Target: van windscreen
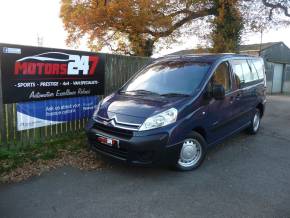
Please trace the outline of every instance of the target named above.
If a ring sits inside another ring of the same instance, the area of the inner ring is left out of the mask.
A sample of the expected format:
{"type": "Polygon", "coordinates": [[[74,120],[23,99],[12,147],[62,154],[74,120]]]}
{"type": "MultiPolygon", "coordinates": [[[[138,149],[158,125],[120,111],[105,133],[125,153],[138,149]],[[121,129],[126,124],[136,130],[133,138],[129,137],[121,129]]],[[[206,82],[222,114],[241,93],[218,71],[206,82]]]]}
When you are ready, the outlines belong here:
{"type": "Polygon", "coordinates": [[[206,73],[208,72],[210,65],[209,63],[199,62],[195,62],[184,60],[165,61],[150,65],[144,69],[131,79],[121,91],[124,92],[132,92],[140,90],[145,91],[149,93],[155,93],[159,95],[173,94],[188,95],[192,94],[197,91],[197,89],[201,83],[206,73]]]}

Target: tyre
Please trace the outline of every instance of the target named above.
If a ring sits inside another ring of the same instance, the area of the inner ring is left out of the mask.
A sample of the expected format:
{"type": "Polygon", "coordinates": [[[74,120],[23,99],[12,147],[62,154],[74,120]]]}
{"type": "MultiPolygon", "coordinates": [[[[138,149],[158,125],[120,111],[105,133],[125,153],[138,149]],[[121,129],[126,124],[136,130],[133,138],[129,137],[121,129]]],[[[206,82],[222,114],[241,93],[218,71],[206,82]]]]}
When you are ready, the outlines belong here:
{"type": "Polygon", "coordinates": [[[199,167],[202,163],[206,155],[206,142],[202,135],[196,132],[193,132],[187,136],[184,140],[180,150],[179,155],[175,168],[180,171],[188,171],[193,170],[199,167]]]}
{"type": "Polygon", "coordinates": [[[258,131],[259,131],[261,119],[261,114],[260,110],[256,108],[255,111],[255,112],[252,118],[251,123],[247,130],[248,133],[254,135],[255,133],[256,135],[258,131]]]}

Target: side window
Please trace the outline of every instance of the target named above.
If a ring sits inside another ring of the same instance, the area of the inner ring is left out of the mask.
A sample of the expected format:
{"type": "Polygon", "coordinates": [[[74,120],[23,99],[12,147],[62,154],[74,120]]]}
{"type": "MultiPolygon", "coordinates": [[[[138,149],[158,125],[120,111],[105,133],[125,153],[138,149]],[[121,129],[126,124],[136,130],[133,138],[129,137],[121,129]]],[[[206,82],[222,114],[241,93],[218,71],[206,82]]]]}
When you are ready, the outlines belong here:
{"type": "Polygon", "coordinates": [[[248,60],[248,62],[252,72],[253,78],[254,81],[259,80],[258,72],[257,72],[256,68],[253,63],[253,60],[248,60]]]}
{"type": "Polygon", "coordinates": [[[242,62],[242,66],[244,78],[244,82],[246,83],[251,82],[254,80],[254,77],[249,66],[248,62],[245,60],[240,61],[242,62]]]}
{"type": "Polygon", "coordinates": [[[264,64],[262,60],[256,59],[257,60],[253,60],[253,64],[255,68],[258,73],[258,75],[259,79],[263,79],[264,77],[264,64]]]}
{"type": "Polygon", "coordinates": [[[244,60],[232,60],[231,62],[233,70],[235,80],[238,88],[242,88],[244,86],[250,85],[254,83],[258,80],[261,79],[264,74],[263,67],[263,65],[260,60],[248,60],[242,59],[244,60]],[[259,66],[259,70],[258,72],[258,68],[259,66]]]}
{"type": "Polygon", "coordinates": [[[245,81],[243,73],[242,62],[239,60],[232,60],[231,62],[233,70],[235,81],[238,88],[240,88],[242,83],[246,82],[245,81]]]}
{"type": "Polygon", "coordinates": [[[229,66],[228,62],[222,62],[217,68],[212,78],[212,83],[214,84],[223,85],[225,89],[226,92],[231,90],[231,84],[230,75],[229,66]]]}

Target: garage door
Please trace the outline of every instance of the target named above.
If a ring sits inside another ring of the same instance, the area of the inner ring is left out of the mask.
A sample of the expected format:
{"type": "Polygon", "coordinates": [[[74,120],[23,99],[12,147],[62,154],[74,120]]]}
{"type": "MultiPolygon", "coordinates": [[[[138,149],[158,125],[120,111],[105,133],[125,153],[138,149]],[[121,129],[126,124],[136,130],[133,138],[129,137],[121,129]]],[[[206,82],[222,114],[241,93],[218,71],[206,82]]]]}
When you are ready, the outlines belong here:
{"type": "Polygon", "coordinates": [[[274,71],[273,78],[272,93],[281,93],[282,91],[282,87],[283,71],[283,65],[281,64],[274,64],[274,71]]]}

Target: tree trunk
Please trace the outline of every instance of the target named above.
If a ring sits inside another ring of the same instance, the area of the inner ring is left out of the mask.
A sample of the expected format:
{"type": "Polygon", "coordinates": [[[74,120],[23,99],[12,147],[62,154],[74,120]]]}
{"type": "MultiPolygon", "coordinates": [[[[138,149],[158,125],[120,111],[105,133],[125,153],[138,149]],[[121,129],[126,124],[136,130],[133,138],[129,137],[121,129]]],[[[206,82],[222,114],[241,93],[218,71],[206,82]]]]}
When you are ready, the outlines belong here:
{"type": "Polygon", "coordinates": [[[139,36],[134,36],[129,38],[131,45],[132,55],[137,56],[141,56],[150,57],[153,53],[154,45],[154,41],[150,39],[145,39],[139,36]]]}
{"type": "Polygon", "coordinates": [[[211,41],[213,45],[212,51],[217,53],[232,52],[237,52],[240,44],[241,38],[241,32],[243,28],[243,20],[240,12],[238,6],[238,0],[215,0],[216,15],[214,19],[212,24],[213,30],[210,36],[211,41]]]}

